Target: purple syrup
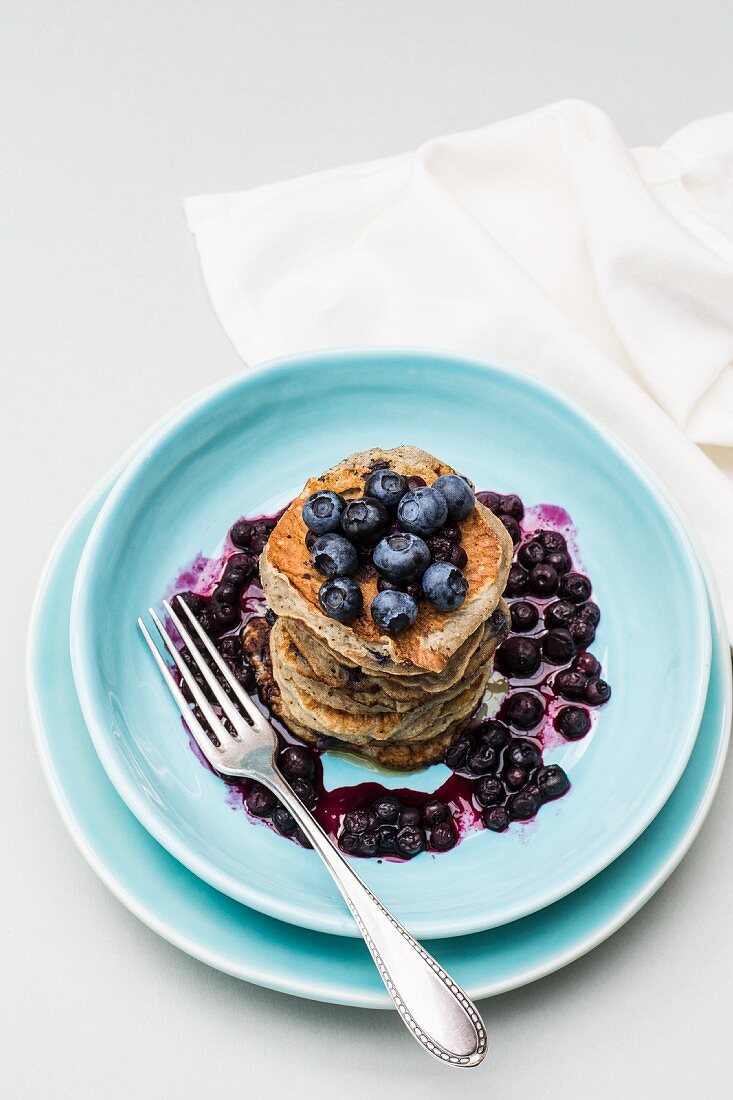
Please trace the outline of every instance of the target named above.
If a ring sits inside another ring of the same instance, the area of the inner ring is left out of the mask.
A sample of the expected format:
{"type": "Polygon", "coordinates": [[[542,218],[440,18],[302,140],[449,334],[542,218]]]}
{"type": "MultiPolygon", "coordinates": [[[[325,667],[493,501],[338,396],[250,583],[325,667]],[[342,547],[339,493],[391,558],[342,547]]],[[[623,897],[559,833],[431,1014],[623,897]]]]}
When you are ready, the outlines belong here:
{"type": "MultiPolygon", "coordinates": [[[[512,819],[525,824],[542,803],[536,783],[543,779],[543,749],[566,742],[556,723],[559,712],[568,705],[583,711],[587,719],[575,722],[568,740],[583,737],[592,726],[594,709],[579,699],[563,698],[554,687],[558,673],[575,667],[569,659],[564,665],[552,664],[542,657],[530,676],[505,676],[505,694],[492,722],[484,717],[480,706],[449,753],[451,775],[435,791],[425,792],[406,787],[392,790],[375,780],[329,790],[324,785],[320,753],[327,748],[350,750],[324,738],[324,747],[305,748],[271,711],[269,715],[278,735],[280,749],[293,744],[312,758],[312,777],[303,781],[284,773],[302,798],[310,800],[318,823],[350,854],[391,859],[407,858],[423,849],[433,852],[455,846],[468,832],[484,827],[502,832],[512,819]],[[505,758],[514,745],[521,759],[522,745],[530,745],[531,768],[516,767],[505,758]],[[502,790],[500,805],[481,802],[481,791],[502,790]],[[382,821],[378,812],[389,812],[392,801],[395,820],[382,821]]],[[[170,595],[187,592],[199,597],[197,613],[209,630],[239,681],[252,693],[260,688],[241,648],[241,630],[254,617],[270,616],[257,572],[257,557],[284,509],[272,516],[243,517],[232,526],[219,558],[196,557],[171,586],[170,595]],[[236,612],[231,614],[232,582],[236,593],[236,612]]],[[[520,548],[544,532],[558,532],[563,538],[571,570],[581,570],[576,534],[568,512],[557,506],[544,504],[526,509],[518,525],[521,537],[515,546],[514,563],[520,548]]],[[[542,617],[559,594],[541,595],[531,591],[508,603],[530,602],[537,608],[538,622],[529,630],[507,636],[532,640],[539,645],[546,632],[542,617]]],[[[224,780],[231,807],[248,812],[248,799],[261,810],[263,799],[248,780],[224,780]]],[[[276,804],[271,814],[257,818],[292,839],[299,839],[285,810],[276,804]]],[[[579,669],[600,676],[601,668],[580,645],[576,655],[579,669]]],[[[189,733],[190,746],[203,766],[210,766],[189,733]]],[[[511,498],[485,493],[486,505],[511,498]]],[[[546,785],[547,800],[557,797],[546,785]]],[[[590,700],[600,694],[590,689],[590,700]]]]}

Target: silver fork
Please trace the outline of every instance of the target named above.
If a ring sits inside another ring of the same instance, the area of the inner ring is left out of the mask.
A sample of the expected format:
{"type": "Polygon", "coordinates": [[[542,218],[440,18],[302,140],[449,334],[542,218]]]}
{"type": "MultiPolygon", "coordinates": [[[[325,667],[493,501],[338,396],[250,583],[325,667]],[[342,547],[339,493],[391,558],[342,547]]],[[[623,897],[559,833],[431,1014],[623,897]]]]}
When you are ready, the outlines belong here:
{"type": "Polygon", "coordinates": [[[253,779],[271,790],[287,808],[325,864],[351,912],[401,1018],[415,1039],[438,1060],[459,1067],[474,1067],[482,1061],[487,1051],[487,1033],[476,1007],[439,963],[410,935],[373,894],[292,790],[276,766],[277,734],[249,695],[243,690],[186,603],[178,597],[177,606],[185,615],[186,624],[167,600],[162,604],[207,686],[235,732],[230,732],[212,707],[154,609],[148,612],[179,672],[217,741],[217,746],[193,712],[141,618],[137,622],[165,682],[197,744],[212,767],[223,775],[253,779]],[[201,652],[206,650],[240,706],[223,688],[201,652]]]}

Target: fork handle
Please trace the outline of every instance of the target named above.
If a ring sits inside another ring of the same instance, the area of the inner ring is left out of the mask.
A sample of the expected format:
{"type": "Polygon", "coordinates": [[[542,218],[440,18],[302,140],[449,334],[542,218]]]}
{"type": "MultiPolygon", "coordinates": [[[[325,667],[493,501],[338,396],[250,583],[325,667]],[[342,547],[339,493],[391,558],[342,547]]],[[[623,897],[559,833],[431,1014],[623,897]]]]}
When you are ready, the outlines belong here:
{"type": "Polygon", "coordinates": [[[487,1037],[483,1022],[475,1006],[446,971],[406,930],[378,900],[294,793],[279,772],[273,767],[272,774],[257,775],[257,779],[272,790],[291,813],[325,864],[348,906],[383,981],[403,1021],[417,1041],[434,1056],[448,1064],[467,1067],[476,1066],[482,1061],[487,1049],[487,1037]]]}

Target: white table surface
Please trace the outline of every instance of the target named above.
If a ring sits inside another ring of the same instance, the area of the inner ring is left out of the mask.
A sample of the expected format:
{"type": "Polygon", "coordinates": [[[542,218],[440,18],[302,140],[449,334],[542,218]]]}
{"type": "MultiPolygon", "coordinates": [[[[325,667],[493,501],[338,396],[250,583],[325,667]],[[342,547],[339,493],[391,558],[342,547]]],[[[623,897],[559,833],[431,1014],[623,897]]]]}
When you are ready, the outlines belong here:
{"type": "Polygon", "coordinates": [[[180,202],[188,194],[241,188],[344,162],[400,151],[431,135],[487,123],[569,95],[589,99],[609,112],[630,144],[657,143],[688,120],[731,108],[733,7],[727,0],[512,0],[343,0],[336,2],[181,0],[5,0],[2,81],[4,188],[2,432],[3,728],[6,750],[0,790],[0,1095],[10,1098],[285,1097],[438,1097],[460,1088],[465,1097],[672,1097],[721,1098],[733,1094],[729,1020],[733,1012],[733,794],[729,769],[701,838],[674,877],[630,924],[592,954],[550,978],[482,1005],[494,1039],[492,1055],[481,1070],[457,1078],[422,1054],[390,1015],[308,1003],[247,985],[209,969],[170,946],[132,917],[97,880],[66,834],[43,782],[32,746],[23,688],[23,635],[36,580],[57,531],[78,501],[137,436],[173,404],[241,366],[209,309],[180,202]]]}

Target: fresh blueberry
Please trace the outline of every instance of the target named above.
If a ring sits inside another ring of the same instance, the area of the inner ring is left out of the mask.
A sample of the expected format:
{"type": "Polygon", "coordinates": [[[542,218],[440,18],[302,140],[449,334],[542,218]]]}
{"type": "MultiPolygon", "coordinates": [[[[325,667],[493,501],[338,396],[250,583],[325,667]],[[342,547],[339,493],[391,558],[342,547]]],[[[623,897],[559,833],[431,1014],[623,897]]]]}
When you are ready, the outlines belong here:
{"type": "Polygon", "coordinates": [[[501,500],[500,494],[488,491],[481,491],[476,494],[477,500],[494,514],[498,513],[501,500]]]}
{"type": "Polygon", "coordinates": [[[510,739],[510,732],[508,728],[504,723],[497,719],[486,719],[477,726],[474,731],[475,736],[478,741],[491,747],[497,753],[504,749],[510,739]]]}
{"type": "Polygon", "coordinates": [[[471,750],[473,742],[470,737],[464,734],[457,739],[446,751],[444,755],[444,762],[450,769],[457,770],[463,768],[466,763],[467,754],[471,750]]]}
{"type": "Polygon", "coordinates": [[[431,556],[428,546],[422,538],[410,533],[401,532],[398,534],[388,535],[379,542],[373,551],[373,563],[377,570],[389,580],[396,584],[403,584],[418,580],[430,564],[431,556]]]}
{"type": "Polygon", "coordinates": [[[584,694],[584,698],[587,703],[592,706],[602,705],[607,702],[611,695],[611,687],[606,681],[600,678],[593,678],[588,681],[584,694]]]}
{"type": "Polygon", "coordinates": [[[502,708],[502,715],[512,727],[528,730],[538,725],[544,716],[545,711],[543,701],[539,696],[527,691],[517,691],[509,694],[502,708]]]}
{"type": "Polygon", "coordinates": [[[576,615],[571,621],[568,628],[576,645],[582,649],[592,644],[595,639],[596,632],[595,627],[590,620],[576,615]]]}
{"type": "Polygon", "coordinates": [[[387,468],[382,468],[374,471],[366,481],[365,490],[366,496],[375,498],[381,502],[388,511],[394,510],[407,491],[407,483],[405,478],[397,472],[387,468]]]}
{"type": "Polygon", "coordinates": [[[377,828],[376,834],[379,853],[392,854],[396,852],[397,848],[396,844],[397,828],[392,825],[382,825],[377,828]]]}
{"type": "Polygon", "coordinates": [[[352,543],[341,534],[329,533],[320,536],[316,539],[311,552],[311,559],[316,569],[323,575],[327,577],[342,576],[351,576],[355,573],[359,563],[357,552],[352,543]]]}
{"type": "Polygon", "coordinates": [[[586,652],[577,654],[572,663],[572,667],[589,677],[595,677],[599,675],[601,670],[601,664],[593,654],[586,652]]]}
{"type": "Polygon", "coordinates": [[[540,754],[535,744],[530,741],[519,738],[514,738],[510,744],[505,755],[505,760],[511,765],[522,768],[529,771],[535,767],[540,763],[540,754]]]}
{"type": "Polygon", "coordinates": [[[446,500],[448,511],[448,516],[451,521],[458,522],[465,520],[473,510],[475,503],[475,494],[465,479],[455,474],[447,474],[439,477],[433,484],[432,488],[442,494],[446,500]]]}
{"type": "Polygon", "coordinates": [[[502,780],[507,790],[511,792],[521,789],[527,781],[528,775],[527,771],[523,768],[517,765],[507,764],[504,768],[501,775],[502,780]]]}
{"type": "Polygon", "coordinates": [[[553,800],[562,796],[570,788],[570,782],[563,768],[558,765],[550,765],[539,768],[534,777],[534,781],[539,791],[540,798],[544,802],[553,800]]]}
{"type": "Polygon", "coordinates": [[[553,685],[556,692],[563,697],[572,700],[581,700],[584,696],[588,681],[587,677],[579,671],[572,669],[560,671],[554,678],[553,685]]]}
{"type": "Polygon", "coordinates": [[[500,513],[498,517],[504,525],[511,538],[514,545],[518,545],[521,540],[521,530],[518,522],[511,516],[507,514],[500,513]]]}
{"type": "Polygon", "coordinates": [[[509,816],[506,809],[501,806],[494,806],[485,810],[483,814],[483,821],[485,828],[495,832],[503,832],[507,830],[509,825],[509,816]]]}
{"type": "Polygon", "coordinates": [[[528,601],[520,600],[512,603],[510,609],[512,630],[517,633],[525,633],[531,631],[537,626],[539,619],[539,613],[536,605],[528,601]]]}
{"type": "Polygon", "coordinates": [[[469,772],[475,775],[487,774],[491,772],[495,771],[498,761],[497,752],[490,745],[483,743],[479,743],[468,752],[466,766],[469,772]]]}
{"type": "Polygon", "coordinates": [[[474,793],[476,800],[480,806],[484,808],[501,803],[504,798],[504,788],[502,783],[496,775],[484,775],[477,780],[474,786],[474,793]]]}
{"type": "Polygon", "coordinates": [[[569,624],[576,614],[576,608],[574,604],[566,600],[557,600],[548,606],[544,612],[544,625],[549,630],[560,628],[568,628],[569,624]]]}
{"type": "Polygon", "coordinates": [[[301,778],[310,779],[314,773],[314,762],[313,757],[309,750],[302,746],[292,745],[285,747],[280,754],[279,759],[280,768],[289,779],[301,778]]]}
{"type": "Polygon", "coordinates": [[[278,831],[283,835],[290,835],[295,831],[297,824],[295,820],[288,810],[283,806],[278,806],[274,811],[272,815],[272,821],[278,831]]]}
{"type": "Polygon", "coordinates": [[[526,787],[510,797],[507,803],[507,809],[509,816],[512,820],[526,821],[535,816],[540,807],[540,797],[532,790],[526,787]]]}
{"type": "Polygon", "coordinates": [[[356,542],[367,544],[372,544],[380,538],[388,526],[388,515],[385,507],[378,499],[371,497],[364,497],[347,502],[341,517],[341,529],[348,538],[356,542]]]}
{"type": "Polygon", "coordinates": [[[529,574],[529,587],[534,593],[543,598],[547,598],[557,593],[559,580],[558,574],[554,567],[546,563],[541,563],[534,566],[529,574]]]}
{"type": "Polygon", "coordinates": [[[583,603],[588,600],[591,594],[592,588],[590,580],[584,575],[576,572],[569,572],[561,578],[559,586],[559,594],[562,599],[566,599],[576,604],[583,603]]]}
{"type": "Polygon", "coordinates": [[[346,625],[353,623],[361,611],[363,604],[363,597],[359,585],[352,579],[348,577],[334,577],[324,582],[319,591],[318,598],[320,606],[326,615],[346,625]]]}
{"type": "Polygon", "coordinates": [[[544,562],[546,557],[546,551],[538,540],[534,539],[523,544],[520,548],[517,554],[517,561],[527,569],[530,570],[536,565],[544,562]]]}
{"type": "Polygon", "coordinates": [[[401,809],[399,816],[399,827],[412,826],[420,826],[422,819],[422,814],[418,807],[406,806],[401,809]]]}
{"type": "Polygon", "coordinates": [[[544,529],[535,533],[534,538],[538,540],[547,552],[553,553],[556,552],[566,552],[567,548],[566,540],[562,534],[556,531],[548,529],[544,529]]]}
{"type": "Polygon", "coordinates": [[[465,576],[461,570],[447,562],[435,562],[427,568],[422,578],[422,587],[425,597],[438,609],[444,611],[452,611],[461,606],[465,599],[468,589],[468,583],[465,576]]]}
{"type": "Polygon", "coordinates": [[[302,518],[308,529],[316,535],[321,535],[338,531],[346,504],[344,498],[337,493],[329,490],[321,490],[312,494],[307,498],[302,507],[302,518]]]}
{"type": "Polygon", "coordinates": [[[440,822],[449,821],[450,815],[448,807],[444,802],[436,798],[432,798],[427,801],[423,808],[423,821],[428,827],[432,828],[440,822]]]}
{"type": "Polygon", "coordinates": [[[412,858],[424,850],[425,846],[425,836],[422,830],[418,827],[414,825],[406,825],[399,829],[396,838],[396,847],[399,854],[407,858],[412,858]]]}
{"type": "Polygon", "coordinates": [[[373,804],[372,808],[377,818],[378,824],[395,824],[398,820],[403,806],[395,796],[385,793],[376,799],[373,804]]]}
{"type": "Polygon", "coordinates": [[[540,668],[541,656],[539,644],[533,639],[520,636],[510,636],[498,649],[496,659],[497,668],[505,676],[524,679],[534,676],[540,668]]]}
{"type": "Polygon", "coordinates": [[[569,571],[571,567],[571,561],[567,553],[563,551],[557,551],[555,552],[547,552],[545,558],[546,564],[550,565],[555,569],[560,577],[569,571]]]}
{"type": "Polygon", "coordinates": [[[510,568],[504,594],[509,597],[517,597],[525,595],[528,590],[528,573],[521,565],[514,563],[510,568]]]}
{"type": "Polygon", "coordinates": [[[591,725],[590,716],[586,710],[577,706],[570,705],[561,707],[554,719],[554,726],[566,740],[573,741],[580,740],[589,732],[591,725]]]}
{"type": "Polygon", "coordinates": [[[553,664],[560,665],[568,663],[574,655],[576,650],[576,644],[570,631],[563,628],[557,628],[547,632],[544,636],[542,642],[542,649],[545,659],[553,664]]]}
{"type": "Polygon", "coordinates": [[[277,800],[274,794],[267,788],[257,783],[253,783],[251,788],[246,798],[246,806],[250,813],[258,817],[269,817],[274,810],[277,804],[277,800]]]}
{"type": "Polygon", "coordinates": [[[519,522],[524,518],[524,507],[521,498],[515,494],[506,494],[501,497],[499,507],[500,514],[507,515],[519,522]]]}
{"type": "Polygon", "coordinates": [[[378,628],[392,635],[399,633],[413,624],[417,618],[418,610],[418,605],[415,599],[406,593],[396,590],[386,590],[378,593],[374,598],[371,604],[371,616],[378,628]]]}
{"type": "Polygon", "coordinates": [[[449,820],[445,820],[437,823],[431,830],[430,845],[435,851],[446,851],[454,847],[457,841],[457,836],[454,824],[449,820]]]}
{"type": "Polygon", "coordinates": [[[442,493],[428,486],[415,489],[402,497],[397,509],[397,519],[403,529],[417,535],[424,537],[431,535],[444,525],[448,517],[448,506],[442,493]]]}

